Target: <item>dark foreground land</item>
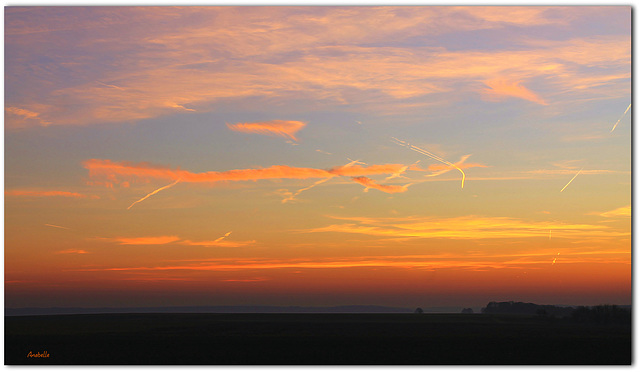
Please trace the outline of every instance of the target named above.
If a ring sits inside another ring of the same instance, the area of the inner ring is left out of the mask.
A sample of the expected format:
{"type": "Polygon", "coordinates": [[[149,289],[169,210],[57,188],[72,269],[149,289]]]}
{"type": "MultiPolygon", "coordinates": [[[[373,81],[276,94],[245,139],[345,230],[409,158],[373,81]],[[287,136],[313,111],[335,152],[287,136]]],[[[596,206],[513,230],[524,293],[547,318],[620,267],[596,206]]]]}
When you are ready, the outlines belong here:
{"type": "Polygon", "coordinates": [[[5,365],[38,364],[52,365],[69,364],[93,365],[106,364],[136,364],[293,365],[466,365],[470,364],[509,365],[546,365],[631,364],[631,325],[576,324],[572,322],[533,316],[493,314],[100,314],[87,315],[5,316],[5,365]]]}

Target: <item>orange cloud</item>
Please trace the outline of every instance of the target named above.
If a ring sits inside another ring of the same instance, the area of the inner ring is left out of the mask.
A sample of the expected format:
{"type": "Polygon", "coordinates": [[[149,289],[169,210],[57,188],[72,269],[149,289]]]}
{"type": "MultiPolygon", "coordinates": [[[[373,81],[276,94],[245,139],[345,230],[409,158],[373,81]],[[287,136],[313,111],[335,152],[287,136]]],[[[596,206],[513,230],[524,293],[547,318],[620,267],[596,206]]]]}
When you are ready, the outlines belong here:
{"type": "MultiPolygon", "coordinates": [[[[130,267],[114,267],[82,269],[76,271],[96,271],[137,272],[141,273],[157,271],[231,271],[254,270],[293,269],[330,269],[367,268],[438,269],[449,269],[453,268],[465,270],[499,269],[508,268],[530,268],[542,265],[548,265],[550,256],[556,255],[557,251],[542,252],[538,250],[534,252],[526,252],[502,254],[459,254],[383,256],[345,257],[331,257],[319,259],[307,259],[303,258],[289,259],[256,259],[250,260],[239,258],[200,260],[186,260],[194,263],[171,264],[164,266],[130,267]]],[[[617,252],[613,251],[591,252],[570,251],[563,253],[564,260],[571,263],[630,263],[629,259],[612,257],[612,255],[629,254],[629,252],[617,252]]]]}
{"type": "Polygon", "coordinates": [[[378,184],[374,181],[367,177],[361,176],[359,177],[353,177],[352,180],[356,182],[361,184],[366,187],[365,192],[370,188],[373,188],[382,191],[386,193],[401,193],[406,191],[411,184],[403,185],[405,186],[389,185],[382,185],[378,184]]]}
{"type": "Polygon", "coordinates": [[[68,250],[64,250],[56,252],[58,254],[87,254],[88,252],[84,250],[74,249],[66,249],[68,250]]]}
{"type": "Polygon", "coordinates": [[[31,121],[43,126],[51,125],[51,122],[41,118],[39,113],[16,107],[6,107],[5,110],[8,116],[14,116],[11,118],[7,118],[9,122],[14,122],[18,126],[26,126],[31,121]]]}
{"type": "Polygon", "coordinates": [[[86,198],[99,199],[99,197],[93,195],[89,196],[87,195],[74,192],[60,191],[44,191],[22,190],[9,190],[4,192],[6,196],[14,196],[37,197],[53,197],[60,196],[58,197],[81,198],[86,198]]]}
{"type": "Polygon", "coordinates": [[[254,240],[250,241],[226,241],[228,240],[222,241],[225,239],[233,232],[229,231],[223,236],[218,238],[213,241],[202,241],[196,242],[188,240],[181,241],[181,244],[193,246],[207,246],[207,247],[211,246],[232,247],[239,247],[248,245],[253,244],[257,241],[254,240]]]}
{"type": "Polygon", "coordinates": [[[60,229],[64,229],[71,230],[70,228],[56,225],[50,224],[44,224],[44,226],[46,226],[60,229]]]}
{"type": "Polygon", "coordinates": [[[601,213],[590,213],[592,214],[596,214],[605,217],[631,217],[631,205],[627,205],[613,210],[601,213]]]}
{"type": "Polygon", "coordinates": [[[485,89],[484,93],[494,97],[507,96],[516,97],[543,105],[548,105],[548,103],[541,98],[535,93],[520,85],[520,82],[516,81],[510,81],[498,78],[499,79],[487,80],[483,82],[491,89],[485,89]]]}
{"type": "Polygon", "coordinates": [[[157,237],[138,237],[132,238],[120,237],[111,239],[107,239],[118,243],[122,245],[161,245],[171,243],[180,240],[180,238],[176,236],[159,236],[157,237]]]}
{"type": "Polygon", "coordinates": [[[91,159],[84,162],[84,167],[89,170],[89,177],[94,178],[104,178],[112,182],[117,180],[117,177],[145,179],[158,179],[175,180],[179,178],[181,182],[192,183],[209,183],[225,181],[253,181],[265,179],[294,179],[327,178],[338,176],[352,176],[396,173],[405,166],[401,164],[395,164],[373,165],[365,167],[357,165],[336,167],[329,170],[310,168],[292,167],[284,165],[275,165],[267,168],[249,169],[241,169],[218,172],[193,173],[188,171],[151,166],[145,163],[133,164],[125,162],[114,162],[110,160],[91,159]]]}
{"type": "MultiPolygon", "coordinates": [[[[454,32],[504,28],[508,24],[525,27],[550,24],[569,25],[568,20],[590,20],[629,13],[629,7],[554,7],[552,13],[538,7],[330,7],[325,8],[263,7],[257,9],[226,7],[158,9],[152,8],[92,9],[92,17],[83,15],[87,10],[79,8],[69,13],[74,22],[46,7],[8,11],[6,45],[17,52],[8,56],[7,84],[18,90],[7,103],[7,107],[26,108],[39,116],[12,114],[6,124],[8,128],[43,125],[33,118],[44,117],[54,125],[78,125],[139,120],[188,110],[211,111],[217,103],[254,97],[265,97],[259,104],[274,107],[273,103],[307,100],[315,105],[324,103],[363,104],[379,111],[391,101],[395,109],[405,110],[409,103],[400,100],[435,94],[477,90],[477,82],[508,76],[529,81],[539,78],[557,99],[559,93],[586,95],[595,99],[608,99],[612,94],[629,94],[631,44],[630,35],[592,36],[558,40],[531,37],[514,39],[519,47],[500,50],[448,50],[444,47],[416,46],[405,41],[454,32]],[[97,65],[88,77],[79,76],[69,85],[64,74],[36,75],[28,68],[70,68],[56,63],[44,67],[34,52],[42,42],[52,46],[52,60],[69,55],[78,45],[74,38],[58,38],[52,29],[75,33],[85,42],[87,54],[120,55],[125,62],[113,69],[97,65]],[[147,29],[127,33],[133,23],[150,25],[147,29]],[[224,50],[224,58],[212,59],[211,50],[224,50]],[[110,27],[110,38],[104,39],[103,27],[110,27]],[[93,23],[96,16],[102,19],[99,26],[93,23]],[[196,10],[199,14],[198,21],[191,16],[196,10]],[[30,116],[30,124],[19,123],[30,116]]],[[[518,97],[531,96],[518,87],[512,88],[518,97]]],[[[256,101],[252,100],[244,106],[255,108],[256,101]]]]}
{"type": "Polygon", "coordinates": [[[306,126],[306,123],[298,121],[272,120],[273,121],[247,123],[227,124],[228,128],[235,131],[247,133],[256,133],[260,134],[285,137],[295,141],[298,141],[294,134],[306,126]]]}
{"type": "Polygon", "coordinates": [[[182,244],[192,246],[201,246],[210,247],[214,246],[221,247],[241,247],[254,244],[257,242],[255,240],[247,241],[222,241],[218,239],[212,241],[197,241],[185,240],[179,243],[182,244]]]}
{"type": "Polygon", "coordinates": [[[617,237],[629,235],[629,233],[615,231],[606,226],[585,224],[574,224],[544,221],[540,222],[519,220],[514,218],[498,217],[463,216],[452,218],[420,217],[396,218],[331,217],[335,219],[351,221],[350,223],[333,225],[307,230],[307,232],[341,232],[401,238],[434,238],[457,239],[493,239],[539,237],[547,237],[550,229],[554,230],[554,237],[561,238],[606,237],[617,237]]]}

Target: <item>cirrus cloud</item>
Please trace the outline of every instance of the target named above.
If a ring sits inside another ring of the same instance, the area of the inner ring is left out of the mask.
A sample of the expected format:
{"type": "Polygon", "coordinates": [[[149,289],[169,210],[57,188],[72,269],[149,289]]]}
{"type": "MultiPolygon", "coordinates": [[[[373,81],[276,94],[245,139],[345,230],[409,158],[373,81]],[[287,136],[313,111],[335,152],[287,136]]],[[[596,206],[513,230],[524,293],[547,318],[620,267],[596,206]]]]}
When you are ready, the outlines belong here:
{"type": "Polygon", "coordinates": [[[229,129],[240,132],[249,133],[254,133],[273,136],[279,136],[288,138],[294,141],[298,141],[294,134],[305,127],[306,123],[299,121],[273,120],[272,121],[244,123],[226,124],[229,129]]]}

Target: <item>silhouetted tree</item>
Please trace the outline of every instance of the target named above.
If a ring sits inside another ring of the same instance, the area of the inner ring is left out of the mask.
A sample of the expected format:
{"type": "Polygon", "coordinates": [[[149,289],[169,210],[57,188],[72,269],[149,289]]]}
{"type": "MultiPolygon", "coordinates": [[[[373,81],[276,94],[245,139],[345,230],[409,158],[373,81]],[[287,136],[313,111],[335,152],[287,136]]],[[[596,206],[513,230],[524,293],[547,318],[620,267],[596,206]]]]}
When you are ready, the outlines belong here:
{"type": "Polygon", "coordinates": [[[621,308],[615,305],[599,305],[597,306],[589,307],[581,306],[574,310],[571,316],[572,320],[582,323],[613,324],[631,324],[631,313],[630,309],[621,308]]]}
{"type": "Polygon", "coordinates": [[[471,308],[463,308],[461,312],[462,313],[467,313],[465,314],[474,313],[473,309],[471,308]]]}
{"type": "Polygon", "coordinates": [[[424,313],[423,309],[419,307],[414,311],[414,313],[419,314],[420,314],[424,313]]]}

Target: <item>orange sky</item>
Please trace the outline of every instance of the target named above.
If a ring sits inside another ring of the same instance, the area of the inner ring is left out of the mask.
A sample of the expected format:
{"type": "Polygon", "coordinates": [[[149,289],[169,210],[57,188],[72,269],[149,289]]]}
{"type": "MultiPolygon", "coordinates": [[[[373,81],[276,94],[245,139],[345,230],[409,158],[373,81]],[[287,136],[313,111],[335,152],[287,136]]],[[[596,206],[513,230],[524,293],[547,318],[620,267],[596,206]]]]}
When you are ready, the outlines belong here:
{"type": "Polygon", "coordinates": [[[7,307],[238,305],[380,305],[406,307],[480,307],[491,301],[521,301],[545,304],[586,305],[631,304],[631,7],[600,7],[227,7],[6,7],[5,13],[5,303],[7,307]]]}

